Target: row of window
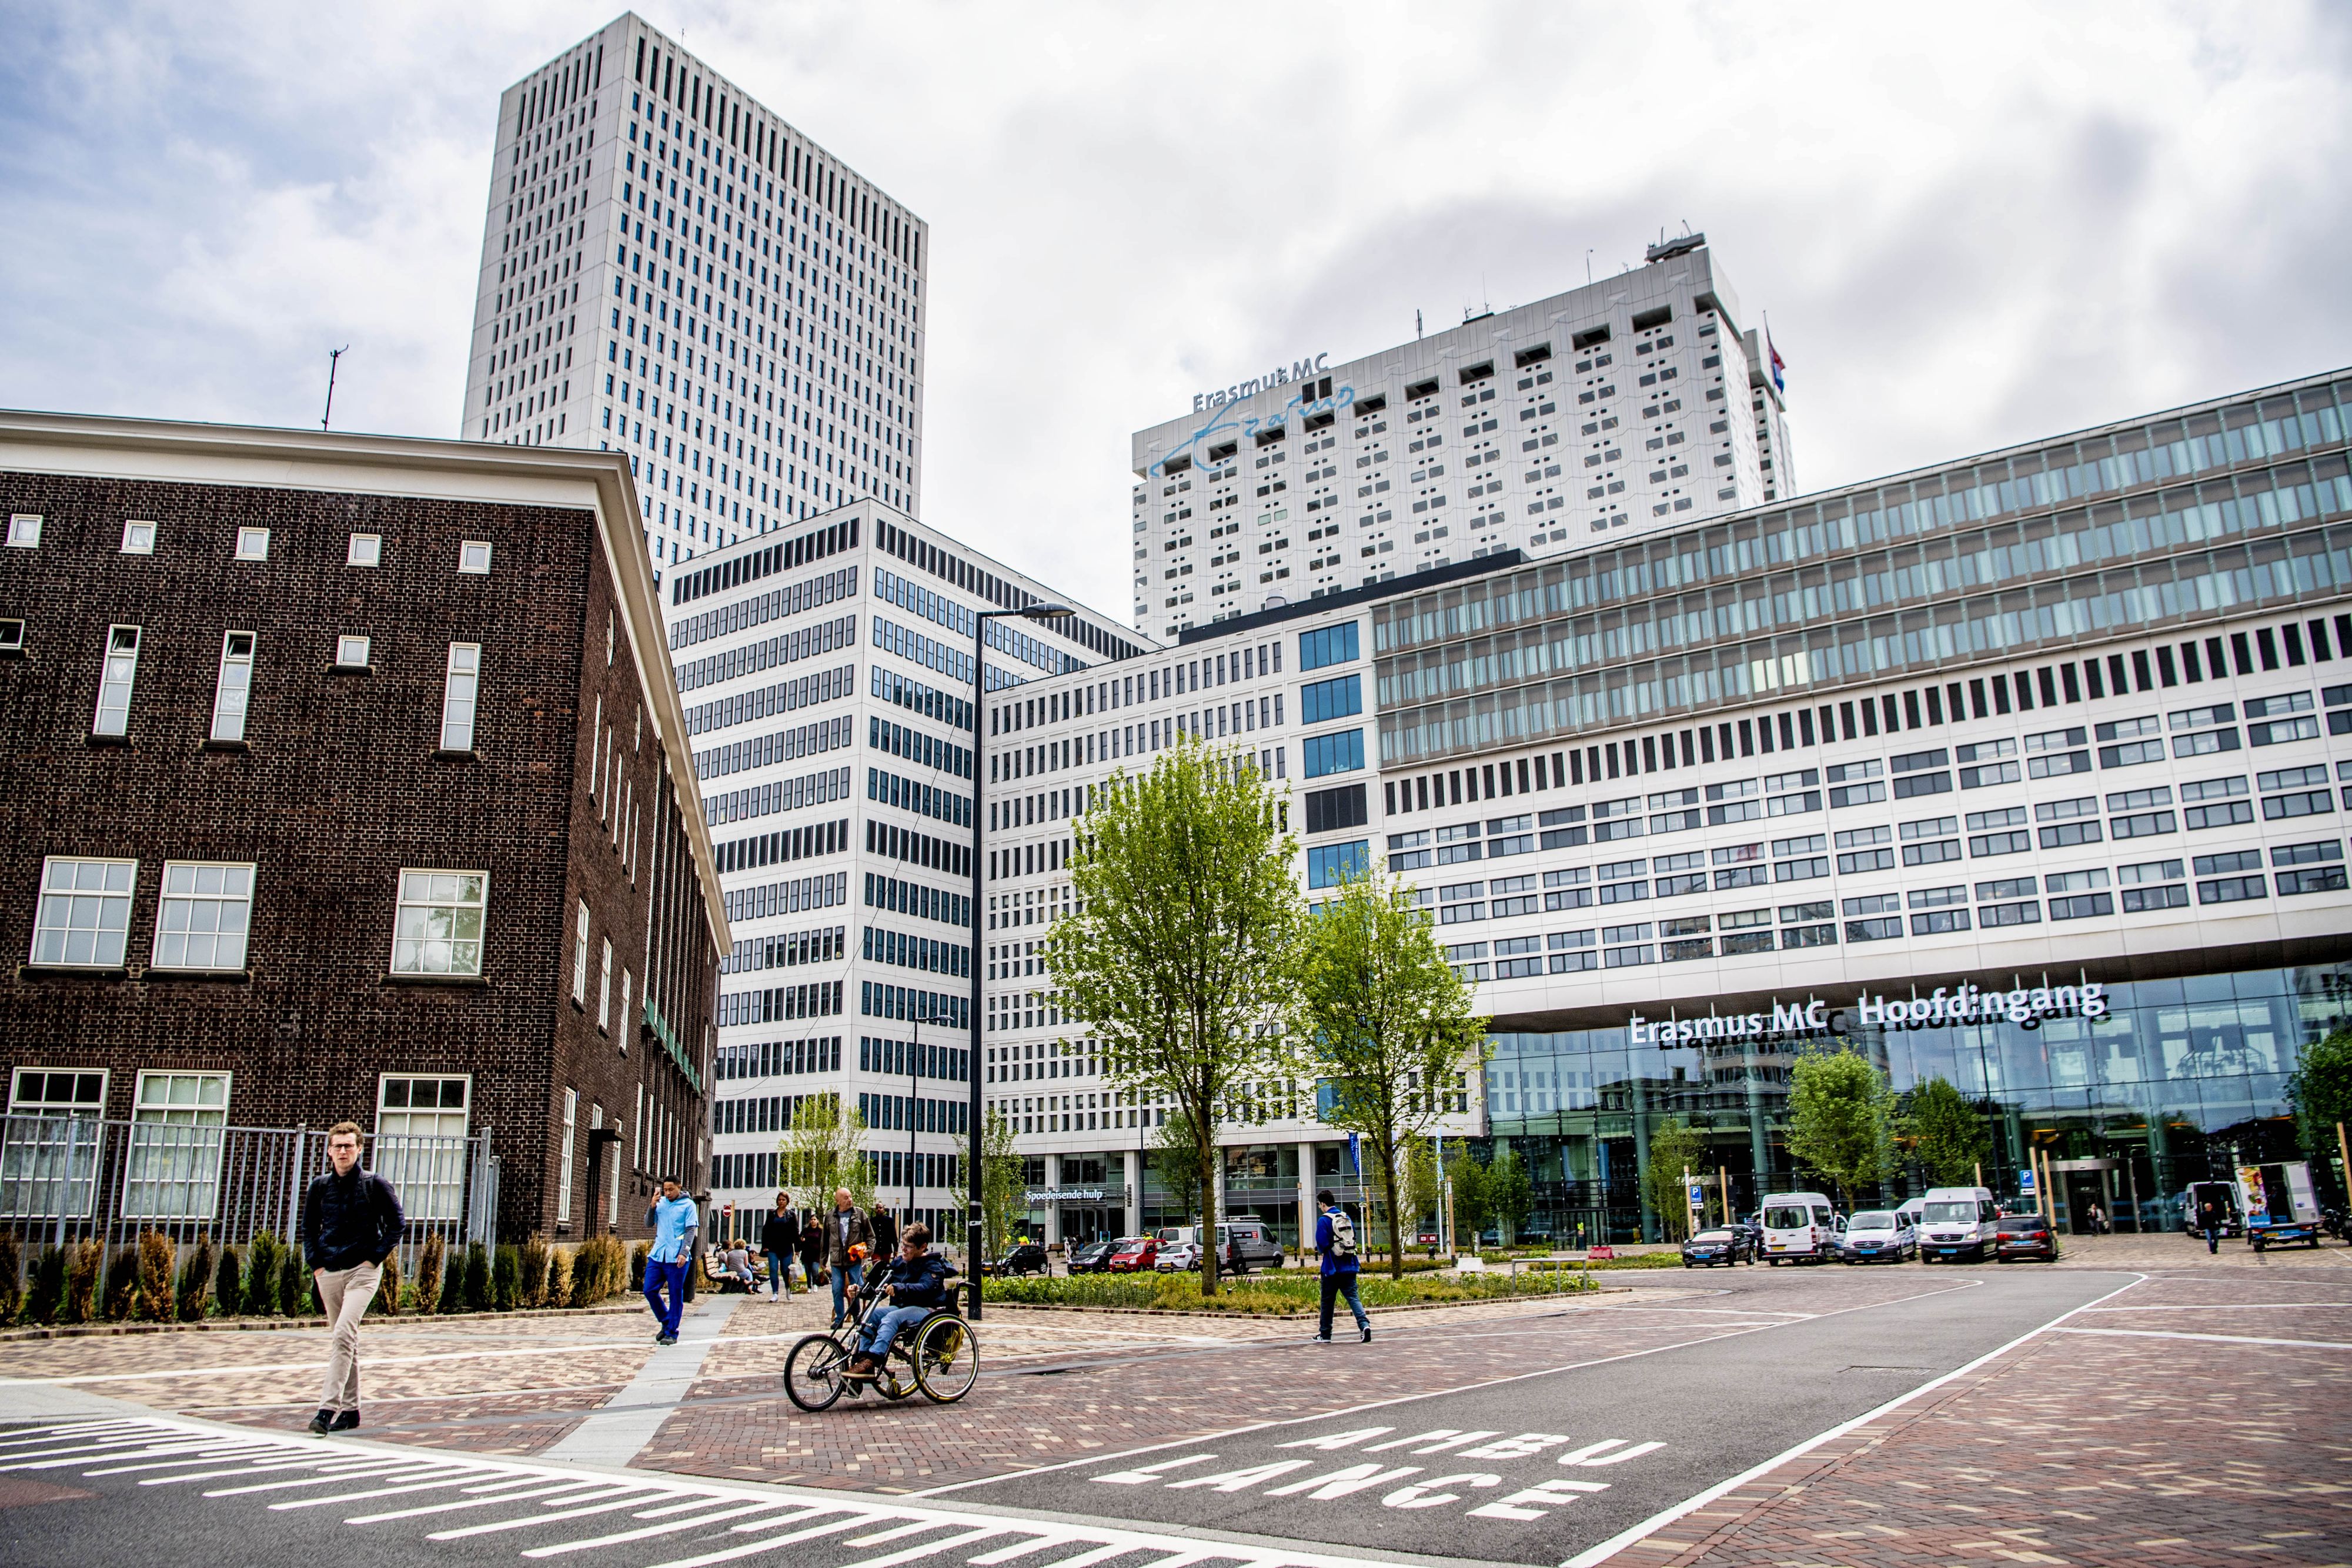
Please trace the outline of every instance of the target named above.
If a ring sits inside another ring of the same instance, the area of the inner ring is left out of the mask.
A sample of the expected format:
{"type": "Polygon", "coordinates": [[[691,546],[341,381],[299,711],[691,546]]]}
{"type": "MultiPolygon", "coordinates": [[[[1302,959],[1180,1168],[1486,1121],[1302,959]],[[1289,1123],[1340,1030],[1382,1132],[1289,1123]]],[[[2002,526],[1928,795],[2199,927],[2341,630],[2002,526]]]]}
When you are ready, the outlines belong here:
{"type": "MultiPolygon", "coordinates": [[[[265,563],[269,558],[271,529],[265,527],[240,527],[235,531],[232,553],[236,560],[265,563]]],[[[156,551],[160,526],[153,520],[128,519],[123,523],[119,551],[126,555],[152,555],[156,551]]],[[[346,565],[356,568],[377,568],[383,562],[383,536],[373,533],[352,533],[348,536],[346,565]]],[[[44,520],[42,515],[17,513],[9,517],[6,543],[9,548],[37,549],[41,546],[44,520]]],[[[461,540],[456,568],[460,574],[488,575],[491,569],[492,543],[486,540],[461,540]]]]}

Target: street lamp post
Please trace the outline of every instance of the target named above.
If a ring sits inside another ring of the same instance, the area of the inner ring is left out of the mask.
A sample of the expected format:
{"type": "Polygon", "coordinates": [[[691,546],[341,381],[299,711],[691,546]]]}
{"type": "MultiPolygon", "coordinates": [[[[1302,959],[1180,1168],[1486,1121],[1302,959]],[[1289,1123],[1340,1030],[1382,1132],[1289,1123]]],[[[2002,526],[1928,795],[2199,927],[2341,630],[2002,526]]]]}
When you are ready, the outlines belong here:
{"type": "Polygon", "coordinates": [[[968,1066],[967,1202],[968,1318],[976,1322],[981,1318],[982,1294],[981,1270],[984,1241],[983,1200],[984,1135],[982,1014],[984,868],[982,842],[985,777],[982,716],[986,695],[984,667],[986,622],[1008,617],[1045,621],[1073,614],[1068,607],[1046,601],[1020,609],[980,611],[975,615],[971,721],[973,766],[973,852],[970,919],[970,965],[971,972],[968,1066]]]}

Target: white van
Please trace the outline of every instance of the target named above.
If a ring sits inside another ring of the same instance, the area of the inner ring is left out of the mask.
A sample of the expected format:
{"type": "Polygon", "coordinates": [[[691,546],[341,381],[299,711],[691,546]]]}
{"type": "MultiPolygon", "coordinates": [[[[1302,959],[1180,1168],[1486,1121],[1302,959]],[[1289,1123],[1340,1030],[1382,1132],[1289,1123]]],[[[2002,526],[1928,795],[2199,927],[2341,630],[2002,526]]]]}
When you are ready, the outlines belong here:
{"type": "Polygon", "coordinates": [[[1992,1249],[1998,1236],[1999,1209],[1991,1192],[1984,1187],[1933,1187],[1925,1195],[1919,1248],[1920,1260],[1927,1262],[1961,1258],[1981,1261],[1992,1249]]]}
{"type": "Polygon", "coordinates": [[[1895,1211],[1903,1222],[1916,1232],[1924,1227],[1925,1199],[1921,1197],[1912,1197],[1900,1206],[1895,1211]]]}
{"type": "Polygon", "coordinates": [[[1761,1216],[1766,1261],[1775,1267],[1784,1260],[1828,1261],[1836,1259],[1843,1226],[1828,1197],[1813,1192],[1769,1194],[1762,1198],[1761,1216]]]}

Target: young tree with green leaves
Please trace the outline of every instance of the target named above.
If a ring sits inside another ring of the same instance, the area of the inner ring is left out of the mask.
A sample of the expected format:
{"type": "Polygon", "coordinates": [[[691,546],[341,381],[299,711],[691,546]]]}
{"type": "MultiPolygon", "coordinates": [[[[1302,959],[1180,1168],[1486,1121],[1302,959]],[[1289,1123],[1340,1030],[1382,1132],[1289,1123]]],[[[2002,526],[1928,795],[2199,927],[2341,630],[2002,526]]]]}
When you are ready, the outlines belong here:
{"type": "Polygon", "coordinates": [[[1156,1156],[1153,1166],[1164,1195],[1187,1222],[1196,1216],[1206,1169],[1201,1162],[1202,1141],[1189,1118],[1180,1111],[1150,1129],[1150,1152],[1156,1156]]]}
{"type": "Polygon", "coordinates": [[[1885,1075],[1864,1057],[1852,1051],[1818,1046],[1803,1051],[1791,1068],[1787,1146],[1792,1158],[1830,1181],[1840,1207],[1851,1209],[1857,1187],[1879,1181],[1892,1166],[1895,1101],[1885,1075]]]}
{"type": "Polygon", "coordinates": [[[1958,1088],[1940,1076],[1933,1076],[1912,1091],[1900,1125],[1912,1142],[1912,1150],[1933,1186],[1976,1185],[1978,1171],[1990,1152],[1990,1141],[1982,1113],[1958,1088]]]}
{"type": "Polygon", "coordinates": [[[1390,1264],[1392,1277],[1402,1277],[1404,1226],[1398,1168],[1409,1139],[1425,1134],[1444,1114],[1465,1106],[1467,1076],[1482,1071],[1490,1051],[1484,1017],[1474,1010],[1471,988],[1447,965],[1429,915],[1411,902],[1410,889],[1380,868],[1363,868],[1330,890],[1307,928],[1295,1026],[1329,1093],[1321,1118],[1328,1124],[1356,1133],[1380,1174],[1380,1191],[1391,1201],[1390,1264]]]}
{"type": "MultiPolygon", "coordinates": [[[[1144,1102],[1169,1099],[1190,1124],[1200,1171],[1213,1170],[1215,1130],[1223,1111],[1259,1082],[1287,1078],[1296,1070],[1283,1022],[1296,992],[1302,913],[1293,871],[1297,843],[1285,830],[1287,791],[1261,779],[1247,754],[1182,737],[1139,777],[1119,771],[1098,790],[1073,835],[1070,912],[1055,922],[1047,938],[1047,966],[1067,1016],[1086,1026],[1098,1043],[1112,1087],[1144,1102]]],[[[1215,1293],[1215,1184],[1202,1183],[1202,1294],[1215,1293]]]]}
{"type": "MultiPolygon", "coordinates": [[[[2286,1084],[2287,1098],[2294,1113],[2303,1148],[2325,1168],[2331,1155],[2341,1160],[2345,1148],[2345,1126],[2352,1121],[2352,1028],[2338,1028],[2322,1040],[2305,1047],[2286,1084]]],[[[2352,1188],[2352,1167],[2343,1172],[2347,1188],[2352,1188]]]]}
{"type": "Polygon", "coordinates": [[[1444,1161],[1444,1172],[1452,1186],[1452,1205],[1455,1250],[1474,1254],[1479,1252],[1483,1233],[1494,1217],[1489,1181],[1489,1167],[1478,1159],[1467,1144],[1457,1140],[1444,1161]]]}
{"type": "MultiPolygon", "coordinates": [[[[992,1103],[988,1108],[978,1154],[982,1181],[982,1249],[984,1261],[1002,1258],[1014,1227],[1021,1225],[1026,1217],[1024,1165],[1008,1120],[992,1103]]],[[[965,1137],[965,1159],[973,1159],[972,1139],[965,1137]]]]}
{"type": "Polygon", "coordinates": [[[1643,1178],[1644,1192],[1665,1240],[1678,1241],[1689,1235],[1690,1211],[1685,1175],[1698,1176],[1705,1165],[1705,1137],[1703,1132],[1685,1124],[1679,1116],[1669,1115],[1652,1124],[1648,1145],[1648,1165],[1643,1178]]]}
{"type": "Polygon", "coordinates": [[[1416,1134],[1408,1139],[1404,1167],[1404,1208],[1412,1227],[1417,1228],[1423,1217],[1435,1215],[1442,1207],[1444,1197],[1435,1149],[1430,1137],[1416,1134]]]}
{"type": "Polygon", "coordinates": [[[866,1125],[863,1114],[836,1093],[827,1092],[807,1096],[795,1109],[791,1128],[779,1139],[779,1186],[809,1193],[809,1202],[821,1212],[830,1208],[835,1190],[846,1187],[859,1210],[870,1209],[875,1200],[874,1167],[863,1155],[861,1143],[866,1125]]]}
{"type": "Polygon", "coordinates": [[[1506,1150],[1496,1155],[1487,1167],[1488,1198],[1506,1246],[1514,1245],[1533,1207],[1532,1182],[1524,1159],[1514,1150],[1506,1150]]]}

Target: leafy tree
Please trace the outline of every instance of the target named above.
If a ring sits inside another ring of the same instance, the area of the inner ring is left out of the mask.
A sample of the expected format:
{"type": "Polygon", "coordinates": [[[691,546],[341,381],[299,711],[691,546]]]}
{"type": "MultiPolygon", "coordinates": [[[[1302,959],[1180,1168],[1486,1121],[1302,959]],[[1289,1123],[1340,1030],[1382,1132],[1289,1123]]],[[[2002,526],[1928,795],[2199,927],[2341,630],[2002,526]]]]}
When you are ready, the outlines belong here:
{"type": "MultiPolygon", "coordinates": [[[[992,1103],[985,1117],[980,1156],[982,1185],[982,1251],[987,1260],[1001,1259],[1013,1230],[1026,1216],[1024,1165],[1008,1120],[992,1103]]],[[[971,1140],[967,1137],[965,1157],[971,1159],[971,1140]]]]}
{"type": "Polygon", "coordinates": [[[1926,1081],[1911,1092],[1901,1124],[1912,1142],[1913,1151],[1933,1186],[1973,1185],[1981,1162],[1990,1155],[1990,1139],[1980,1113],[1956,1086],[1938,1075],[1926,1081]]]}
{"type": "MultiPolygon", "coordinates": [[[[1284,830],[1286,800],[1237,749],[1217,749],[1188,737],[1158,756],[1140,778],[1118,771],[1096,794],[1073,836],[1070,912],[1055,922],[1047,939],[1047,970],[1062,992],[1065,1014],[1087,1025],[1099,1044],[1111,1085],[1144,1103],[1165,1099],[1179,1112],[1194,1139],[1198,1169],[1212,1170],[1220,1111],[1264,1081],[1286,1078],[1295,1070],[1282,1019],[1296,990],[1301,909],[1293,873],[1297,843],[1284,830]]],[[[1203,1239],[1216,1237],[1215,1185],[1202,1183],[1203,1239]]],[[[1202,1247],[1201,1291],[1216,1293],[1213,1245],[1202,1247]]]]}
{"type": "Polygon", "coordinates": [[[1478,1252],[1483,1233],[1493,1218],[1487,1167],[1466,1145],[1458,1143],[1444,1166],[1453,1188],[1453,1215],[1457,1251],[1478,1252]]]}
{"type": "MultiPolygon", "coordinates": [[[[2303,1148],[2324,1166],[2329,1156],[2340,1154],[2336,1134],[2340,1124],[2352,1121],[2352,1028],[2338,1028],[2320,1041],[2305,1047],[2298,1064],[2287,1080],[2286,1092],[2295,1115],[2303,1148]]],[[[2352,1171],[2346,1172],[2347,1184],[2352,1184],[2352,1171]]]]}
{"type": "Polygon", "coordinates": [[[1407,1140],[1404,1185],[1404,1207],[1415,1228],[1423,1218],[1436,1213],[1442,1207],[1444,1198],[1435,1150],[1431,1140],[1426,1135],[1414,1135],[1407,1140]]]}
{"type": "Polygon", "coordinates": [[[1514,1244],[1532,1208],[1532,1183],[1524,1159],[1513,1149],[1497,1154],[1487,1167],[1486,1181],[1488,1199],[1507,1246],[1514,1244]]]}
{"type": "Polygon", "coordinates": [[[1880,1180],[1893,1163],[1894,1096],[1884,1073],[1862,1055],[1849,1051],[1817,1046],[1801,1053],[1792,1066],[1787,1145],[1792,1158],[1813,1170],[1831,1184],[1840,1206],[1851,1208],[1857,1187],[1880,1180]]]}
{"type": "Polygon", "coordinates": [[[791,1128],[779,1139],[779,1183],[784,1187],[809,1191],[819,1211],[831,1207],[834,1191],[846,1187],[858,1209],[870,1209],[874,1201],[873,1165],[865,1158],[860,1145],[866,1126],[862,1113],[835,1092],[807,1095],[795,1109],[791,1128]]]}
{"type": "MultiPolygon", "coordinates": [[[[1330,1092],[1321,1118],[1328,1124],[1357,1133],[1379,1171],[1381,1192],[1391,1200],[1390,1258],[1391,1276],[1402,1277],[1403,1234],[1397,1166],[1408,1139],[1425,1134],[1447,1112],[1463,1106],[1465,1075],[1481,1071],[1489,1052],[1485,1018],[1474,1012],[1471,989],[1446,963],[1429,915],[1411,901],[1410,889],[1381,869],[1367,868],[1334,887],[1307,929],[1296,1025],[1330,1092]]],[[[1462,1182],[1455,1183],[1456,1224],[1462,1224],[1462,1182]]]]}
{"type": "Polygon", "coordinates": [[[1680,1240],[1688,1235],[1690,1213],[1683,1174],[1687,1170],[1696,1176],[1704,1166],[1705,1134],[1671,1115],[1654,1123],[1650,1130],[1648,1167],[1643,1178],[1645,1193],[1666,1240],[1680,1240]]]}
{"type": "Polygon", "coordinates": [[[1188,1220],[1197,1214],[1206,1168],[1202,1162],[1202,1141],[1188,1117],[1181,1110],[1150,1129],[1150,1150],[1160,1186],[1180,1215],[1188,1220]]]}

